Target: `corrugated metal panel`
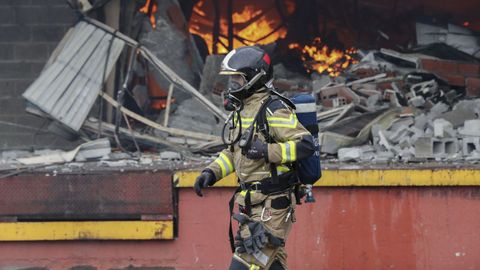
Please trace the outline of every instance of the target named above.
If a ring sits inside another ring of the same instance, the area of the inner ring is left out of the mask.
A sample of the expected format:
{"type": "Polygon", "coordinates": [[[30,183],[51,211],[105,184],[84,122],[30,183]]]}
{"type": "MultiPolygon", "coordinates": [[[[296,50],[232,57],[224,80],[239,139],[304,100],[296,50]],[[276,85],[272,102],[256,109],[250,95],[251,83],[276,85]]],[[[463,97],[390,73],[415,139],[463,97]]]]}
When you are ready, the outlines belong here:
{"type": "Polygon", "coordinates": [[[26,91],[22,96],[55,119],[75,130],[79,130],[94,103],[102,86],[102,78],[107,78],[119,56],[125,44],[121,39],[115,38],[109,33],[88,23],[81,21],[75,27],[55,61],[43,71],[39,77],[26,91]],[[104,75],[105,64],[107,64],[105,77],[104,75]]]}

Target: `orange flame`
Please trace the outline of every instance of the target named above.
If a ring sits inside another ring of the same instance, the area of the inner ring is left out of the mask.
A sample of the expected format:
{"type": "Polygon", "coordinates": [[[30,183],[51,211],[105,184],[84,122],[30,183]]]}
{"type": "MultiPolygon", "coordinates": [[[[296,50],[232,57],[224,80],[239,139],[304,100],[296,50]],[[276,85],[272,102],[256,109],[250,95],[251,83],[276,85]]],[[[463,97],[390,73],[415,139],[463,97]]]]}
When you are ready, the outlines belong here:
{"type": "Polygon", "coordinates": [[[156,28],[156,20],[155,15],[157,11],[158,7],[158,6],[155,0],[147,0],[144,6],[139,9],[140,12],[146,14],[146,15],[150,14],[150,22],[153,28],[156,28]],[[152,7],[152,9],[149,13],[149,9],[151,1],[154,1],[152,7]]]}
{"type": "Polygon", "coordinates": [[[299,43],[295,43],[289,44],[289,48],[292,49],[301,50],[302,52],[301,58],[308,73],[309,72],[316,71],[321,74],[327,72],[329,76],[336,77],[349,66],[358,62],[357,60],[353,59],[352,55],[358,51],[354,48],[350,48],[344,51],[335,49],[331,49],[326,45],[321,45],[321,39],[316,37],[311,45],[305,45],[302,49],[299,43]]]}
{"type": "MultiPolygon", "coordinates": [[[[235,37],[233,41],[233,48],[241,47],[246,45],[265,44],[271,43],[280,38],[284,38],[287,30],[283,27],[279,27],[279,17],[274,14],[270,11],[266,11],[262,14],[263,10],[248,4],[243,6],[241,11],[232,12],[233,30],[235,37]]],[[[213,20],[206,13],[206,5],[205,0],[199,0],[193,9],[193,14],[189,26],[190,33],[198,35],[204,39],[208,46],[209,52],[212,53],[213,37],[212,31],[213,25],[213,20]]],[[[228,30],[228,22],[223,16],[220,20],[220,34],[218,48],[218,53],[228,53],[228,40],[227,36],[228,30]]],[[[293,12],[294,8],[287,0],[287,8],[288,12],[293,12]]]]}

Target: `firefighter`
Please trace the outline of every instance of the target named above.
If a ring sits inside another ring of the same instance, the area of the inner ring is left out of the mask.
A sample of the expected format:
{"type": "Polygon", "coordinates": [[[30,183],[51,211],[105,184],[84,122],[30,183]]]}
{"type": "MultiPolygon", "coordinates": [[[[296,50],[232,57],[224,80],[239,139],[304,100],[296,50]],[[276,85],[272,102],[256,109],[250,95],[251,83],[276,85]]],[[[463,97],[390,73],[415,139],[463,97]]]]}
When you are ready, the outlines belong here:
{"type": "Polygon", "coordinates": [[[228,76],[228,88],[225,94],[225,108],[232,111],[231,126],[228,137],[234,138],[213,162],[203,170],[196,180],[194,188],[198,196],[202,196],[201,189],[213,185],[219,180],[235,171],[240,185],[230,203],[231,216],[239,222],[239,229],[234,237],[230,226],[230,238],[234,252],[230,267],[231,270],[252,269],[287,269],[287,256],[284,245],[295,218],[294,211],[299,196],[296,173],[292,162],[313,155],[315,147],[312,136],[299,122],[287,99],[281,97],[272,86],[273,70],[268,53],[255,46],[246,46],[234,50],[228,53],[222,62],[220,74],[228,76]],[[266,125],[261,125],[259,119],[261,109],[265,111],[266,125]],[[239,213],[232,215],[233,201],[238,205],[239,213]]]}

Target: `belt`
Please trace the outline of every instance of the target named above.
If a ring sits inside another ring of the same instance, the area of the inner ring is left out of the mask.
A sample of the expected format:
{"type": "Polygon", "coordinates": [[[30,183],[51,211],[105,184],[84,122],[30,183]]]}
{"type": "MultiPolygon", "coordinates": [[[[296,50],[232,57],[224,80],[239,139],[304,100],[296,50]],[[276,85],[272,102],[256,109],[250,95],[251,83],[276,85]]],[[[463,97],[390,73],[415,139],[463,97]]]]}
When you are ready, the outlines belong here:
{"type": "Polygon", "coordinates": [[[278,176],[279,180],[278,183],[273,183],[272,178],[266,178],[256,182],[250,183],[240,183],[240,189],[243,191],[258,191],[266,195],[279,192],[284,191],[292,187],[296,182],[296,176],[295,172],[289,172],[278,176]]]}

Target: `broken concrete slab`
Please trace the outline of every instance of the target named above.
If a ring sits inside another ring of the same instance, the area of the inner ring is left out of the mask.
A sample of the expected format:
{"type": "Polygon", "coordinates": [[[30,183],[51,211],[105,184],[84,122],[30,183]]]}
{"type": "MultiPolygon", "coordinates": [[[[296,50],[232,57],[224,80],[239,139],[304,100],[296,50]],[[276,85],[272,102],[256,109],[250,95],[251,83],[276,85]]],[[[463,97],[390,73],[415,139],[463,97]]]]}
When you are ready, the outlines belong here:
{"type": "Polygon", "coordinates": [[[164,151],[159,154],[160,159],[165,160],[181,160],[182,158],[181,154],[177,152],[169,151],[164,151]]]}
{"type": "Polygon", "coordinates": [[[85,151],[81,154],[80,159],[84,160],[95,157],[98,158],[107,155],[111,152],[110,147],[110,143],[107,139],[104,138],[88,142],[80,145],[76,148],[72,150],[67,152],[63,151],[51,151],[44,154],[39,155],[31,157],[21,158],[16,159],[23,164],[27,165],[48,164],[54,164],[72,162],[80,152],[81,150],[85,151]]]}
{"type": "Polygon", "coordinates": [[[480,151],[473,151],[469,156],[465,157],[465,160],[468,161],[476,161],[480,160],[480,151]]]}
{"type": "Polygon", "coordinates": [[[79,151],[75,157],[75,161],[85,161],[87,160],[100,158],[109,155],[111,152],[111,147],[110,142],[107,138],[104,138],[100,139],[83,144],[79,151]]]}
{"type": "Polygon", "coordinates": [[[480,99],[473,100],[464,100],[460,101],[454,106],[452,110],[441,114],[433,118],[443,118],[448,121],[452,124],[455,129],[463,125],[466,120],[476,119],[478,117],[476,111],[480,106],[480,99]]]}
{"type": "Polygon", "coordinates": [[[349,146],[354,140],[354,138],[336,133],[326,131],[328,132],[324,132],[320,133],[319,138],[320,146],[320,150],[322,153],[335,154],[337,153],[339,149],[345,146],[349,146]]]}
{"type": "Polygon", "coordinates": [[[480,137],[480,119],[474,119],[472,120],[465,120],[463,128],[458,128],[458,133],[462,136],[469,136],[480,137]]]}
{"type": "Polygon", "coordinates": [[[393,148],[388,141],[385,135],[384,136],[384,131],[379,130],[381,131],[378,132],[379,140],[379,144],[384,147],[385,147],[385,149],[390,151],[393,148]]]}
{"type": "Polygon", "coordinates": [[[403,129],[398,129],[389,134],[387,138],[388,140],[389,141],[395,144],[399,143],[399,141],[403,138],[408,137],[411,135],[411,131],[407,128],[403,129]]]}
{"type": "Polygon", "coordinates": [[[413,125],[414,123],[414,118],[412,117],[403,117],[405,118],[400,118],[394,122],[392,124],[389,130],[394,131],[396,131],[402,129],[406,129],[413,125]]]}
{"type": "Polygon", "coordinates": [[[417,107],[423,107],[425,104],[425,100],[423,96],[416,96],[409,99],[408,103],[410,106],[417,107]]]}
{"type": "Polygon", "coordinates": [[[446,120],[442,118],[439,118],[434,120],[433,124],[434,136],[438,138],[449,137],[453,134],[454,134],[453,125],[449,122],[446,120]]]}
{"type": "Polygon", "coordinates": [[[379,151],[381,152],[377,152],[375,156],[372,161],[372,162],[377,163],[386,163],[394,159],[395,155],[391,152],[389,151],[379,151]]]}
{"type": "Polygon", "coordinates": [[[321,152],[326,153],[335,154],[340,148],[345,147],[361,145],[368,141],[371,133],[371,129],[372,125],[379,124],[383,129],[388,128],[398,115],[398,109],[392,109],[385,111],[385,110],[374,112],[365,113],[361,115],[349,117],[331,126],[321,130],[319,138],[321,148],[321,152]]]}
{"type": "Polygon", "coordinates": [[[426,127],[426,126],[429,121],[429,119],[426,114],[423,113],[415,117],[415,122],[414,124],[415,128],[419,129],[423,131],[426,127]]]}
{"type": "Polygon", "coordinates": [[[400,150],[398,154],[399,159],[404,162],[407,162],[413,158],[415,154],[415,149],[412,147],[408,147],[400,150]]]}
{"type": "Polygon", "coordinates": [[[363,153],[362,149],[359,147],[353,147],[349,148],[340,148],[338,151],[338,157],[339,161],[345,162],[348,161],[358,161],[362,155],[363,153]]]}

